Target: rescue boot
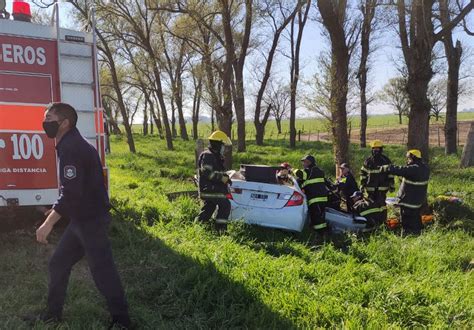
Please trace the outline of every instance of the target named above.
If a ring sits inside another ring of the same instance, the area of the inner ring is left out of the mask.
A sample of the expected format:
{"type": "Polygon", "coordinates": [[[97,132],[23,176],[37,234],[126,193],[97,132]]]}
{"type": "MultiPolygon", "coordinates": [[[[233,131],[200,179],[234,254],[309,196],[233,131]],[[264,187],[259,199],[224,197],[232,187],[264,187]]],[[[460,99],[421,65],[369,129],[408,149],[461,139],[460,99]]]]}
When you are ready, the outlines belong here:
{"type": "Polygon", "coordinates": [[[215,229],[221,234],[225,233],[227,230],[227,226],[228,220],[226,219],[216,219],[215,222],[215,229]]]}
{"type": "Polygon", "coordinates": [[[316,245],[323,245],[328,242],[330,241],[330,232],[328,228],[326,227],[324,228],[315,230],[313,238],[312,243],[316,245]]]}

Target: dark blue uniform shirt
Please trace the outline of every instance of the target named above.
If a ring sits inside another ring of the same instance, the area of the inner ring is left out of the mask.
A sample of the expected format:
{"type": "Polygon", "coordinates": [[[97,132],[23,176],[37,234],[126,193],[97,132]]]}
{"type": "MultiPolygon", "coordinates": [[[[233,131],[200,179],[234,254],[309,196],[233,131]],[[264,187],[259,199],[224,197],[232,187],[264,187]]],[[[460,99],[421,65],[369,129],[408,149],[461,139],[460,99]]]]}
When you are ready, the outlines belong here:
{"type": "Polygon", "coordinates": [[[84,221],[85,220],[98,218],[107,214],[111,206],[105,185],[102,166],[97,150],[82,137],[77,128],[73,128],[65,134],[56,147],[59,159],[60,196],[53,206],[53,209],[61,215],[68,217],[72,220],[84,221]]]}

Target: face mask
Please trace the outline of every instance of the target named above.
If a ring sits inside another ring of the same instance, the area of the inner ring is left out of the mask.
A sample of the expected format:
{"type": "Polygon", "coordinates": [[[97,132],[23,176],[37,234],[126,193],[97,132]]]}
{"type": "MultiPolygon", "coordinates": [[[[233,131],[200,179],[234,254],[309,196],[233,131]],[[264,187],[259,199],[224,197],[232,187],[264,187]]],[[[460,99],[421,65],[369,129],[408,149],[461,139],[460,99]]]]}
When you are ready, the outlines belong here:
{"type": "Polygon", "coordinates": [[[378,156],[382,154],[382,151],[379,149],[373,149],[372,151],[372,155],[374,156],[378,156]]]}
{"type": "Polygon", "coordinates": [[[223,145],[221,146],[219,151],[222,156],[224,156],[225,150],[225,145],[223,145]]]}
{"type": "Polygon", "coordinates": [[[56,121],[46,122],[46,121],[42,123],[43,127],[43,128],[46,134],[49,138],[55,138],[57,135],[59,128],[60,124],[56,121]]]}

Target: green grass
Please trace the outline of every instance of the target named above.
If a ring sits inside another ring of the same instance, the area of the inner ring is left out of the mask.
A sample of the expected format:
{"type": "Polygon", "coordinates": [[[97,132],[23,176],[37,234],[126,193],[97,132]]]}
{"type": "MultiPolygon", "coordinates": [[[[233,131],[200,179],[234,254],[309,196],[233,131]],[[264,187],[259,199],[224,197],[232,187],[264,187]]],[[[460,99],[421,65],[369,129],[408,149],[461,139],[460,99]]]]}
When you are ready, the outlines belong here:
{"type": "MultiPolygon", "coordinates": [[[[402,125],[399,124],[399,120],[397,115],[369,115],[367,126],[369,130],[374,129],[395,128],[403,126],[404,128],[408,123],[408,119],[405,115],[402,119],[402,125]]],[[[328,122],[320,118],[307,118],[305,119],[297,119],[295,124],[297,132],[300,131],[304,134],[309,134],[314,135],[318,133],[328,133],[328,122]]],[[[289,135],[289,120],[282,120],[282,134],[278,134],[276,123],[274,120],[269,120],[266,127],[265,135],[265,139],[287,139],[289,135]]],[[[199,123],[198,128],[198,133],[199,137],[207,137],[211,132],[212,128],[211,123],[199,123]]],[[[248,121],[246,124],[247,139],[251,140],[255,138],[255,127],[252,121],[248,121]]],[[[349,120],[352,130],[358,130],[360,127],[360,116],[351,116],[349,120]]],[[[474,113],[466,113],[460,112],[458,115],[458,121],[474,120],[474,113]]],[[[432,120],[431,124],[444,124],[444,117],[441,117],[439,121],[432,120]]],[[[133,130],[138,133],[142,131],[142,125],[136,124],[133,130]]],[[[192,123],[187,123],[188,134],[192,133],[192,123]]],[[[179,135],[179,128],[177,123],[176,127],[179,135]]]]}
{"type": "MultiPolygon", "coordinates": [[[[436,148],[431,159],[433,174],[429,188],[430,202],[439,194],[454,192],[464,199],[464,204],[448,212],[443,208],[436,209],[437,221],[422,236],[403,238],[384,229],[368,237],[345,236],[323,246],[312,246],[310,233],[294,234],[233,223],[226,235],[218,235],[211,226],[194,223],[193,219],[200,209],[196,200],[182,198],[170,203],[164,195],[169,192],[194,189],[189,179],[193,175],[194,154],[192,142],[175,141],[176,151],[167,151],[164,142],[155,137],[144,138],[136,135],[138,155],[128,154],[125,141],[114,137],[109,162],[111,173],[111,196],[117,210],[111,232],[114,253],[128,296],[132,318],[139,328],[153,329],[184,328],[352,328],[403,328],[407,327],[460,328],[471,329],[474,325],[474,273],[468,266],[474,255],[473,223],[474,203],[474,169],[459,169],[457,156],[446,157],[436,148]]],[[[21,315],[44,304],[47,285],[47,260],[54,247],[35,244],[33,228],[21,231],[0,234],[0,329],[28,328],[21,320],[21,315]]],[[[62,329],[104,328],[108,316],[102,299],[95,289],[84,261],[73,270],[62,329]]],[[[290,150],[280,141],[269,141],[264,148],[250,144],[246,153],[234,154],[234,168],[243,163],[278,164],[285,159],[295,165],[302,154],[312,152],[328,175],[333,173],[331,145],[322,143],[298,143],[298,150],[290,150]]],[[[353,146],[353,165],[357,168],[369,151],[353,146]]],[[[387,154],[396,162],[403,162],[403,147],[387,147],[387,154]]],[[[52,239],[53,246],[58,240],[61,229],[57,229],[52,239]]],[[[38,324],[37,329],[49,328],[38,324]]]]}

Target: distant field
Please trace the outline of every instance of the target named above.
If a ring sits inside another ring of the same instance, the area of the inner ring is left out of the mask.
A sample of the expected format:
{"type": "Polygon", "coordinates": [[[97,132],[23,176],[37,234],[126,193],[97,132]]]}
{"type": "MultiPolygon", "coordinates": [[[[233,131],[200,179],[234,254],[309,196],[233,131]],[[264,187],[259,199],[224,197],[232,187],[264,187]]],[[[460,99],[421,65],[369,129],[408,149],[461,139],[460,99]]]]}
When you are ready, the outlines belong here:
{"type": "MultiPolygon", "coordinates": [[[[310,134],[315,137],[319,133],[320,135],[327,134],[329,126],[329,122],[321,118],[308,118],[306,119],[297,119],[296,124],[296,130],[301,132],[301,134],[306,136],[310,134]]],[[[376,129],[405,127],[408,123],[408,117],[403,117],[401,126],[399,123],[398,115],[374,115],[369,117],[368,122],[368,130],[376,129]]],[[[276,123],[274,120],[270,120],[267,125],[265,133],[265,139],[287,139],[289,135],[289,120],[282,121],[282,134],[278,134],[276,123]]],[[[199,137],[204,137],[208,136],[212,129],[211,123],[200,123],[198,127],[199,133],[199,137]]],[[[359,131],[360,126],[360,116],[354,116],[349,118],[349,124],[353,132],[359,131]]],[[[255,137],[255,127],[252,121],[248,121],[246,125],[247,140],[253,140],[255,137]]],[[[467,121],[474,120],[474,113],[458,113],[458,121],[467,121]]],[[[142,125],[136,124],[133,130],[138,133],[142,131],[142,125]]],[[[437,122],[432,119],[432,124],[439,124],[444,125],[444,117],[437,122]]],[[[191,135],[192,129],[191,123],[187,123],[188,133],[191,135]]],[[[236,130],[234,130],[233,137],[236,140],[236,130]]],[[[178,123],[176,127],[179,133],[178,123]]]]}

